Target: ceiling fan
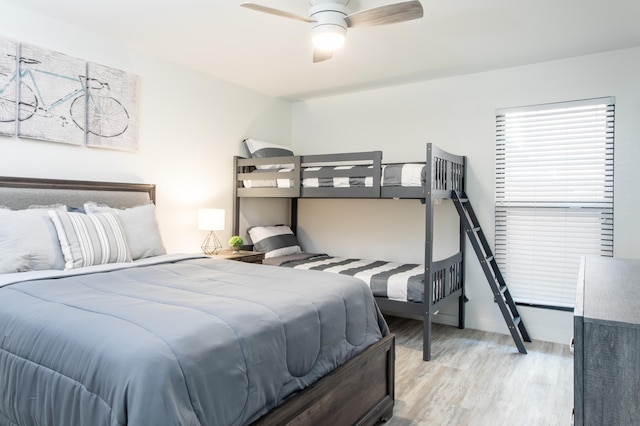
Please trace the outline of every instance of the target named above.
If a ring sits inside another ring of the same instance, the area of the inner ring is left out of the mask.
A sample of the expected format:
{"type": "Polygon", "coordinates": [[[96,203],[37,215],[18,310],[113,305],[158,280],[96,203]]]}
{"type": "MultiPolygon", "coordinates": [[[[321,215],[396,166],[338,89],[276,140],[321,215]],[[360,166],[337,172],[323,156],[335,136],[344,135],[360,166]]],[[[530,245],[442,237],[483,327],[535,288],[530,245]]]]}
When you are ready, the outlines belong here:
{"type": "Polygon", "coordinates": [[[333,51],[341,47],[345,40],[347,28],[351,27],[380,25],[403,22],[423,17],[423,9],[419,0],[412,0],[376,7],[352,13],[348,12],[346,7],[350,0],[310,0],[311,7],[308,12],[308,16],[304,16],[248,2],[240,4],[243,7],[274,15],[310,23],[312,39],[314,46],[313,62],[320,62],[331,58],[333,51]]]}

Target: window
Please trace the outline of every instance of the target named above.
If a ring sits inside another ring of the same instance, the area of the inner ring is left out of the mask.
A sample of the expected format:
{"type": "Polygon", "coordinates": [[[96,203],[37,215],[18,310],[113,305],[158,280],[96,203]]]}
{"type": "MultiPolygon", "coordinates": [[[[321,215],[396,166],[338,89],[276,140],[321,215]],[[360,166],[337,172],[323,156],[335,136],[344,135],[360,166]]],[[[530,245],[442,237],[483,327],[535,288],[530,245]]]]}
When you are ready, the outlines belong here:
{"type": "Polygon", "coordinates": [[[615,99],[612,97],[500,110],[496,114],[496,173],[495,250],[496,260],[516,302],[527,304],[570,309],[574,306],[580,258],[583,255],[613,256],[613,168],[615,99]]]}

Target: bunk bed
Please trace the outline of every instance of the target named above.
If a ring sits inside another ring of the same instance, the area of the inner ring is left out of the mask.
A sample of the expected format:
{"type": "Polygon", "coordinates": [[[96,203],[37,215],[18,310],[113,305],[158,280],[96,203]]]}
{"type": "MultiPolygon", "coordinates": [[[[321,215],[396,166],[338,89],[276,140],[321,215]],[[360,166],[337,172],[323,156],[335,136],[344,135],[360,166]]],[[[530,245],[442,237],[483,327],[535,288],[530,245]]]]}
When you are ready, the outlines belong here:
{"type": "MultiPolygon", "coordinates": [[[[254,156],[250,158],[234,157],[234,235],[240,235],[240,222],[241,200],[249,197],[284,198],[290,200],[290,228],[295,234],[298,218],[298,199],[319,198],[416,199],[425,205],[425,249],[423,271],[420,282],[422,286],[420,300],[398,300],[374,292],[375,300],[384,314],[423,320],[423,360],[428,361],[431,357],[431,328],[433,316],[437,314],[441,307],[454,301],[458,301],[458,328],[464,328],[465,305],[464,270],[464,233],[460,227],[459,236],[459,251],[444,259],[435,260],[433,256],[434,232],[434,205],[441,200],[451,199],[453,191],[463,191],[465,178],[465,157],[451,154],[429,143],[426,147],[426,162],[391,164],[383,164],[381,151],[318,155],[254,156]]],[[[300,258],[293,256],[293,262],[300,258]]]]}

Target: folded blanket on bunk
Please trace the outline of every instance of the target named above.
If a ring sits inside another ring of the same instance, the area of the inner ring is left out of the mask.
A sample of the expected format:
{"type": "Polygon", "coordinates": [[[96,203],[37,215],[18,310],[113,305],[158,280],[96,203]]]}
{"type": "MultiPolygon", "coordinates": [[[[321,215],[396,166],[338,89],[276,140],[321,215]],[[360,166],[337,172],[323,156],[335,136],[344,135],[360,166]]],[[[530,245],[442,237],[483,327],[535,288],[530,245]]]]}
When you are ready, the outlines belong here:
{"type": "Polygon", "coordinates": [[[279,172],[284,173],[294,171],[290,168],[282,168],[275,170],[257,169],[250,173],[256,175],[255,178],[248,180],[243,180],[243,186],[246,188],[292,188],[292,180],[287,178],[283,179],[261,179],[259,174],[279,172]]]}
{"type": "MultiPolygon", "coordinates": [[[[325,166],[323,167],[309,167],[304,169],[303,172],[331,171],[348,170],[362,170],[362,176],[324,177],[308,177],[302,179],[302,186],[311,188],[326,187],[373,187],[373,177],[365,175],[371,172],[372,166],[325,166]]],[[[424,181],[423,176],[425,165],[421,164],[410,163],[408,164],[391,164],[382,166],[381,186],[390,187],[418,187],[423,185],[424,181]]],[[[253,179],[243,181],[244,186],[248,188],[261,188],[268,187],[289,188],[293,185],[290,179],[253,179]]],[[[288,168],[277,169],[278,172],[290,172],[294,169],[288,168]]],[[[275,171],[277,170],[255,170],[256,174],[275,171]]]]}
{"type": "MultiPolygon", "coordinates": [[[[367,173],[372,173],[372,166],[342,166],[326,167],[309,167],[304,169],[303,172],[302,186],[310,188],[329,187],[343,188],[354,187],[373,187],[373,176],[366,176],[367,173]],[[347,170],[361,172],[363,176],[337,177],[304,177],[305,172],[339,171],[341,170],[347,170]]],[[[381,184],[384,185],[384,174],[381,179],[381,184]]]]}
{"type": "Polygon", "coordinates": [[[419,264],[404,264],[391,262],[343,258],[329,256],[325,254],[302,254],[294,257],[275,259],[267,263],[298,269],[303,269],[330,272],[353,276],[362,280],[371,288],[374,296],[387,298],[392,300],[416,302],[421,303],[423,299],[424,287],[424,266],[419,264]]]}

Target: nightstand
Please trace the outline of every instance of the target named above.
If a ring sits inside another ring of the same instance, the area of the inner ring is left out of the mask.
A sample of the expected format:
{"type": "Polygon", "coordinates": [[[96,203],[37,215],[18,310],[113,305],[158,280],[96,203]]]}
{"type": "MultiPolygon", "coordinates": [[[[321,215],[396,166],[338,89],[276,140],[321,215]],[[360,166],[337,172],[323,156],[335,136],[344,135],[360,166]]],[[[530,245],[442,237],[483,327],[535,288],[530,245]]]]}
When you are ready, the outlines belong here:
{"type": "Polygon", "coordinates": [[[215,254],[209,256],[213,258],[232,260],[250,263],[256,263],[260,264],[264,258],[264,253],[260,252],[248,251],[244,251],[242,250],[234,254],[232,250],[222,250],[215,254]]]}

